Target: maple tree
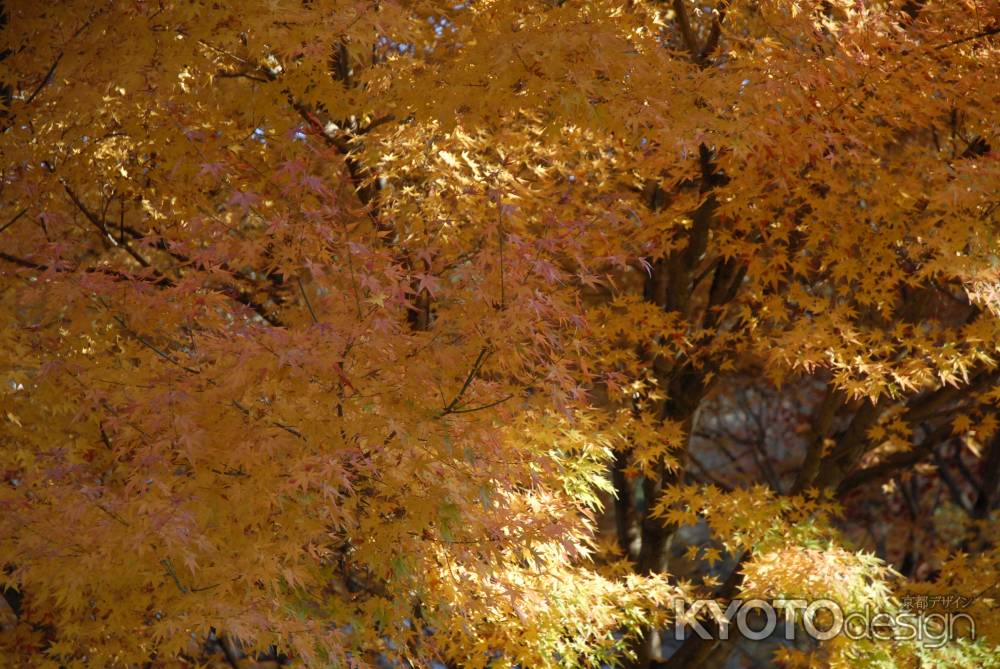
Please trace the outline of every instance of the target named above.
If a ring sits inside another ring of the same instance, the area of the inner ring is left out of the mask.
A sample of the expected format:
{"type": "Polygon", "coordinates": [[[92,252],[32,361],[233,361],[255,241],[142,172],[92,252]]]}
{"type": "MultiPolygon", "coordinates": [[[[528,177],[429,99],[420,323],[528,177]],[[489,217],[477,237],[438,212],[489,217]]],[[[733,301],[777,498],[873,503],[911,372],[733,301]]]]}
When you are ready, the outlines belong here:
{"type": "Polygon", "coordinates": [[[240,2],[7,1],[4,7],[0,127],[0,369],[0,557],[5,608],[0,649],[19,666],[186,666],[289,661],[304,666],[371,666],[387,661],[462,667],[703,666],[731,651],[731,644],[691,639],[664,662],[657,629],[671,622],[671,600],[742,595],[826,597],[845,606],[895,608],[907,594],[965,593],[978,636],[930,649],[917,643],[838,639],[778,652],[781,666],[994,666],[1000,663],[1000,522],[998,161],[1000,6],[987,2],[798,0],[633,2],[247,0],[240,2]],[[709,565],[696,579],[678,578],[678,563],[709,565]],[[702,542],[683,545],[682,528],[705,528],[702,542]],[[605,505],[614,517],[610,537],[597,531],[605,505]]]}

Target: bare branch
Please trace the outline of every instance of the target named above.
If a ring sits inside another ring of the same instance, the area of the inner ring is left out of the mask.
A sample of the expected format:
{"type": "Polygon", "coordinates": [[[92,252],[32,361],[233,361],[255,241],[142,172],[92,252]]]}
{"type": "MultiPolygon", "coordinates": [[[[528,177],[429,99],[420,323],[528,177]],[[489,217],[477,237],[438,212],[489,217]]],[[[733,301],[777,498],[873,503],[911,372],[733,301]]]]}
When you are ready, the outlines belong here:
{"type": "Polygon", "coordinates": [[[28,211],[27,206],[18,212],[9,222],[0,227],[0,233],[1,233],[13,225],[18,220],[28,211]]]}
{"type": "MultiPolygon", "coordinates": [[[[439,417],[453,413],[461,413],[463,410],[457,408],[467,390],[478,373],[482,365],[489,353],[489,347],[483,346],[480,351],[461,388],[453,399],[442,411],[439,415],[439,417]]],[[[504,398],[504,401],[510,398],[504,398]]],[[[501,403],[499,401],[494,404],[501,403]]]]}
{"type": "Polygon", "coordinates": [[[200,370],[189,367],[174,358],[154,345],[141,335],[131,329],[121,317],[116,315],[112,317],[126,332],[146,347],[162,358],[187,372],[194,374],[199,374],[200,370]]]}
{"type": "Polygon", "coordinates": [[[91,224],[95,226],[114,246],[120,246],[143,267],[152,269],[158,277],[163,277],[162,273],[155,268],[142,256],[136,251],[123,239],[120,241],[115,239],[113,235],[108,231],[104,221],[93,212],[87,208],[78,196],[64,180],[62,184],[66,193],[91,224]]]}
{"type": "Polygon", "coordinates": [[[305,302],[311,317],[314,323],[319,323],[319,321],[309,299],[302,282],[300,277],[296,277],[297,282],[302,296],[305,302]]]}
{"type": "Polygon", "coordinates": [[[676,21],[681,33],[684,43],[692,58],[696,62],[700,62],[701,59],[702,49],[691,26],[685,5],[684,0],[673,0],[673,7],[676,21]]]}
{"type": "Polygon", "coordinates": [[[721,37],[722,27],[729,5],[729,0],[720,0],[714,12],[714,16],[712,26],[706,43],[700,52],[698,59],[702,64],[707,63],[708,59],[717,48],[721,37]]]}
{"type": "Polygon", "coordinates": [[[64,54],[60,52],[46,73],[43,79],[27,99],[25,102],[26,105],[31,103],[48,83],[52,80],[55,70],[62,58],[64,54]]]}
{"type": "Polygon", "coordinates": [[[514,394],[509,394],[499,399],[476,407],[458,408],[448,410],[447,413],[454,414],[470,413],[494,407],[513,398],[514,394]]]}

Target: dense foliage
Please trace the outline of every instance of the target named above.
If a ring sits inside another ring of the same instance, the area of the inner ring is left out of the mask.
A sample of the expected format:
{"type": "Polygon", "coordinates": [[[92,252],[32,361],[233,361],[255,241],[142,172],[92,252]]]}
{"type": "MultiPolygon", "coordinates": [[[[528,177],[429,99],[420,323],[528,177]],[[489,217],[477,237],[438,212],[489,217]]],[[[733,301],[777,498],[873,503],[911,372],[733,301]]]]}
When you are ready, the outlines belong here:
{"type": "MultiPolygon", "coordinates": [[[[991,666],[1000,662],[1000,531],[999,208],[1000,5],[982,1],[722,0],[716,5],[643,1],[211,0],[7,0],[4,17],[0,125],[0,563],[5,594],[0,649],[11,666],[179,666],[267,659],[320,668],[402,661],[418,667],[657,665],[674,598],[795,595],[891,610],[912,595],[963,594],[978,635],[934,650],[914,642],[836,639],[777,651],[782,666],[991,666]]],[[[671,666],[700,666],[723,659],[735,644],[693,641],[676,651],[671,666]]]]}

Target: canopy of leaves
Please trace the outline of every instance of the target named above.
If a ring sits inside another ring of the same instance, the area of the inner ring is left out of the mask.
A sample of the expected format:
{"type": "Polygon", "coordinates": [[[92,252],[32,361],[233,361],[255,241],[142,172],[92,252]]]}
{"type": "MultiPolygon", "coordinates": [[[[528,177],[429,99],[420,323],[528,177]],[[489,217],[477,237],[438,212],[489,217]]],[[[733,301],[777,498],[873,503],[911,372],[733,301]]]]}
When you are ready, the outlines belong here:
{"type": "MultiPolygon", "coordinates": [[[[655,627],[668,622],[671,600],[698,594],[827,597],[850,607],[895,607],[904,595],[943,591],[969,595],[979,637],[932,652],[914,643],[833,643],[778,653],[787,666],[986,666],[1000,643],[995,587],[1000,579],[1000,439],[997,435],[1000,266],[998,250],[1000,6],[990,2],[795,0],[672,1],[388,0],[6,1],[0,49],[0,585],[14,604],[0,621],[0,649],[13,666],[188,666],[246,655],[289,658],[303,666],[370,666],[387,661],[472,667],[656,666],[655,627]],[[729,563],[733,578],[671,576],[671,544],[682,527],[703,524],[711,537],[685,560],[729,563]],[[763,445],[756,480],[730,442],[763,445]],[[881,513],[882,540],[865,544],[865,509],[881,513]],[[617,513],[607,538],[597,530],[606,503],[617,513]],[[739,423],[743,415],[758,419],[759,443],[739,423]],[[934,521],[921,550],[913,534],[934,521]],[[910,509],[899,525],[886,505],[910,509]]],[[[686,643],[674,660],[698,667],[705,651],[686,643]]]]}

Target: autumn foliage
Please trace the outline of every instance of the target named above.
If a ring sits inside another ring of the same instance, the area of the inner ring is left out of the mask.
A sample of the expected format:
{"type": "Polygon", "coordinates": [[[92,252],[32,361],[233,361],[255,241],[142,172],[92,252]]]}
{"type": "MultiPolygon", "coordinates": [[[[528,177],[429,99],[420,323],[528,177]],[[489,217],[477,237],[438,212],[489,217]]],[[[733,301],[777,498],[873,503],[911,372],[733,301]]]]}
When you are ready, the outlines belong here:
{"type": "Polygon", "coordinates": [[[961,593],[978,633],[933,650],[917,643],[843,639],[778,649],[773,661],[788,667],[972,667],[1000,665],[1000,367],[1000,136],[1000,5],[980,1],[722,0],[712,8],[683,0],[263,1],[7,0],[0,49],[0,587],[0,665],[23,667],[177,667],[288,662],[295,666],[597,667],[716,666],[736,643],[684,642],[667,663],[656,630],[670,625],[675,598],[794,595],[894,610],[912,596],[961,593]]]}

